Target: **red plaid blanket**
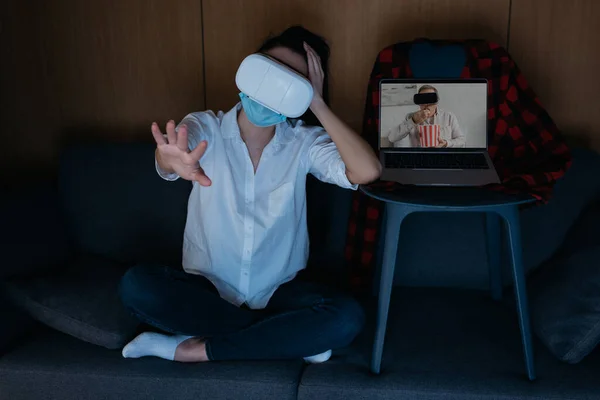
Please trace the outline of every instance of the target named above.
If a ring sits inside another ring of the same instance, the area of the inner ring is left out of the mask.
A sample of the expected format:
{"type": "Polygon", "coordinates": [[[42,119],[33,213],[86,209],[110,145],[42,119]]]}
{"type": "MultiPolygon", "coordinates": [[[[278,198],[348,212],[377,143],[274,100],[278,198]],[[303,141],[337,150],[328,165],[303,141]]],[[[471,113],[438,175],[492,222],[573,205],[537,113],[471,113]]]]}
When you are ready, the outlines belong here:
{"type": "MultiPolygon", "coordinates": [[[[466,78],[488,78],[488,112],[489,152],[503,184],[490,188],[510,193],[529,194],[541,202],[546,202],[551,196],[553,185],[566,172],[571,162],[570,151],[558,129],[506,50],[497,44],[480,40],[462,41],[430,41],[433,45],[461,44],[465,46],[467,58],[461,77],[466,78]]],[[[373,277],[376,246],[383,203],[366,196],[359,191],[354,195],[346,242],[346,257],[350,267],[351,286],[357,291],[369,288],[373,277]]],[[[413,77],[409,61],[409,54],[412,42],[404,42],[389,47],[380,52],[374,65],[369,81],[362,136],[377,149],[379,118],[379,80],[386,78],[408,78],[413,77]]],[[[373,184],[393,191],[397,183],[379,181],[373,184]]]]}

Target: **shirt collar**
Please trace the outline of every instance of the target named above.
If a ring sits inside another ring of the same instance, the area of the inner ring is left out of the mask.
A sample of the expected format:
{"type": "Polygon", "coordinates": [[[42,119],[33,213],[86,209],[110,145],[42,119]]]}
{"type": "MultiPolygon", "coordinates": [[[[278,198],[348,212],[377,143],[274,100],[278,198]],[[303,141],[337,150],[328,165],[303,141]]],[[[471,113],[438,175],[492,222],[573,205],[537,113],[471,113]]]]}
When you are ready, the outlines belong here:
{"type": "MultiPolygon", "coordinates": [[[[241,102],[238,102],[231,110],[224,115],[221,126],[221,132],[224,139],[236,139],[242,142],[241,134],[237,120],[238,114],[242,107],[241,102]]],[[[296,138],[296,131],[293,124],[292,124],[286,119],[285,121],[277,125],[276,125],[273,145],[277,146],[291,142],[296,138]]]]}

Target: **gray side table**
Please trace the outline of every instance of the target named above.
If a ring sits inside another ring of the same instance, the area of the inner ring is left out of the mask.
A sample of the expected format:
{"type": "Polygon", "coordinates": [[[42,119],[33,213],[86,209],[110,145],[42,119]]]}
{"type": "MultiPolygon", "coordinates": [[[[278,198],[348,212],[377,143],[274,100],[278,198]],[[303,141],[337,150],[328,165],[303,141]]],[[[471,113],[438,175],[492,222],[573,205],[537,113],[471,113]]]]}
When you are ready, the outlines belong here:
{"type": "Polygon", "coordinates": [[[384,246],[378,297],[377,324],[372,357],[371,370],[376,374],[380,373],[390,300],[396,263],[397,248],[403,220],[409,215],[416,212],[478,212],[486,214],[486,239],[490,271],[490,287],[493,299],[500,299],[502,295],[501,268],[501,247],[502,221],[504,222],[510,247],[512,272],[515,288],[517,306],[527,374],[530,381],[535,379],[532,342],[525,279],[522,261],[521,236],[519,206],[536,201],[528,196],[514,196],[479,188],[452,188],[407,186],[393,192],[389,192],[366,186],[361,186],[362,192],[385,203],[385,230],[382,236],[384,246]]]}

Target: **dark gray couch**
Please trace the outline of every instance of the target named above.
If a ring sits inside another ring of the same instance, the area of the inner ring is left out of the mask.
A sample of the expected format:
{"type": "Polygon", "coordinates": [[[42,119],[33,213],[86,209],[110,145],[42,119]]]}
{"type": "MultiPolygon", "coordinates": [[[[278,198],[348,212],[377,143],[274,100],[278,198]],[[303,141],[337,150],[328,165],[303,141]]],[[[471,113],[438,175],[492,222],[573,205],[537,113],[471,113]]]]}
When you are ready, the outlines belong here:
{"type": "MultiPolygon", "coordinates": [[[[67,325],[74,334],[101,340],[106,347],[115,347],[124,339],[115,332],[135,329],[119,307],[113,288],[122,272],[136,262],[146,261],[179,265],[189,183],[184,182],[166,183],[154,173],[152,145],[90,145],[69,148],[61,158],[58,188],[32,182],[25,191],[3,195],[3,224],[11,237],[4,245],[0,276],[4,282],[0,296],[0,400],[41,399],[397,399],[600,399],[600,350],[596,350],[576,366],[558,362],[538,340],[534,345],[539,379],[533,383],[526,381],[516,316],[509,302],[493,302],[486,293],[487,279],[482,218],[474,215],[420,215],[409,220],[404,230],[415,234],[403,241],[392,305],[381,376],[372,376],[368,371],[373,332],[373,297],[363,298],[371,322],[351,347],[335,351],[332,359],[324,364],[305,366],[301,360],[269,362],[234,362],[185,365],[151,358],[123,360],[120,351],[85,342],[32,320],[31,313],[54,327],[67,325]],[[48,315],[50,307],[58,307],[99,324],[109,332],[96,332],[63,314],[48,315]],[[56,291],[52,299],[22,310],[13,303],[23,292],[47,297],[56,291]],[[431,253],[417,237],[440,237],[441,250],[431,253]]],[[[600,194],[600,156],[578,149],[572,169],[557,186],[555,197],[550,204],[523,211],[524,249],[527,269],[531,271],[551,258],[586,205],[600,194]]],[[[308,276],[337,283],[344,282],[343,250],[351,193],[310,179],[309,184],[309,228],[311,235],[311,257],[308,276]]]]}

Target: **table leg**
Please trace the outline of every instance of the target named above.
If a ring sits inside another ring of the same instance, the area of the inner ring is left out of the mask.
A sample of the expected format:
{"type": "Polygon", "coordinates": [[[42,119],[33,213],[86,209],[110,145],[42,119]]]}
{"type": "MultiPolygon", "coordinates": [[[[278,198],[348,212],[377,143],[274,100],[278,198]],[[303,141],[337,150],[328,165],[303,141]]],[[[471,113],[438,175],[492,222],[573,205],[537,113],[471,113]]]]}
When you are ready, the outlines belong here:
{"type": "Polygon", "coordinates": [[[386,211],[385,232],[382,238],[384,241],[383,258],[379,288],[376,328],[371,365],[371,371],[376,374],[380,374],[380,370],[388,316],[390,300],[393,283],[401,224],[403,220],[410,212],[409,208],[396,204],[386,203],[386,211]]]}
{"type": "Polygon", "coordinates": [[[489,212],[485,214],[486,234],[486,247],[489,271],[490,289],[492,298],[497,301],[502,299],[502,291],[501,254],[501,233],[502,227],[500,223],[501,221],[500,217],[495,213],[489,212]]]}
{"type": "Polygon", "coordinates": [[[531,334],[525,278],[522,259],[520,217],[518,207],[514,206],[510,210],[506,210],[503,214],[507,224],[510,245],[513,277],[514,281],[517,306],[526,366],[528,376],[531,381],[535,379],[533,352],[533,347],[531,334]]]}

